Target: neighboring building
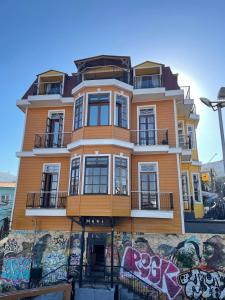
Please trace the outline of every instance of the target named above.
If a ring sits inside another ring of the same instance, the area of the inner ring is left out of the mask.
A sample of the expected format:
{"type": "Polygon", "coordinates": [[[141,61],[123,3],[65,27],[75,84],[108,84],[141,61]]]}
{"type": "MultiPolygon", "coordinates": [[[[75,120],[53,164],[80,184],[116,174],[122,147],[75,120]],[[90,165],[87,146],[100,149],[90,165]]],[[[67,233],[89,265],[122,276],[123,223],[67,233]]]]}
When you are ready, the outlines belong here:
{"type": "Polygon", "coordinates": [[[2,220],[5,218],[11,218],[11,216],[14,200],[14,196],[15,192],[16,184],[15,182],[0,182],[0,220],[2,220]]]}
{"type": "Polygon", "coordinates": [[[224,169],[223,160],[219,160],[221,161],[216,161],[203,164],[202,164],[201,168],[201,172],[204,173],[214,173],[212,174],[216,177],[214,178],[225,177],[225,173],[224,169]]]}
{"type": "MultiPolygon", "coordinates": [[[[175,234],[184,233],[184,212],[194,211],[196,219],[203,217],[203,208],[201,190],[200,172],[195,131],[200,118],[195,111],[194,101],[190,96],[190,87],[178,87],[177,74],[172,73],[170,68],[158,63],[147,61],[132,68],[129,56],[111,56],[104,55],[75,61],[77,73],[69,75],[59,71],[51,70],[39,74],[22,99],[17,101],[17,105],[26,115],[24,138],[21,151],[17,153],[20,163],[12,228],[16,230],[69,231],[81,232],[81,225],[85,227],[85,232],[111,233],[111,226],[116,232],[143,233],[168,233],[175,234]]],[[[95,241],[89,239],[89,246],[94,250],[95,241]]],[[[101,245],[98,239],[98,246],[105,245],[104,238],[101,245]]]]}

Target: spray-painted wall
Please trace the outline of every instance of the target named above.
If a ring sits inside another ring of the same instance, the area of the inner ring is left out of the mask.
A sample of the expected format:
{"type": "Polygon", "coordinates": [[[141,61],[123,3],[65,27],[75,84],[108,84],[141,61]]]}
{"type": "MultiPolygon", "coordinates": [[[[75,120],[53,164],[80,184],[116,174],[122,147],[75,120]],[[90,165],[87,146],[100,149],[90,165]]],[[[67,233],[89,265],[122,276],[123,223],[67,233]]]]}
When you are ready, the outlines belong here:
{"type": "MultiPolygon", "coordinates": [[[[197,234],[175,235],[143,234],[116,233],[114,240],[114,265],[121,266],[120,271],[124,277],[130,271],[157,289],[169,299],[183,298],[190,299],[225,299],[225,236],[221,235],[197,234]]],[[[80,242],[81,233],[77,233],[47,232],[15,231],[10,234],[10,236],[4,247],[0,248],[0,264],[1,284],[2,290],[20,289],[28,286],[30,275],[31,262],[33,267],[43,267],[43,276],[60,266],[64,266],[57,271],[47,276],[43,279],[46,282],[55,282],[66,278],[68,270],[70,274],[77,274],[81,255],[80,242]]],[[[105,259],[106,265],[110,266],[111,262],[111,236],[110,232],[106,237],[105,259]]],[[[86,256],[86,252],[84,255],[84,263],[86,256]]],[[[87,232],[85,238],[87,242],[87,232]]]]}

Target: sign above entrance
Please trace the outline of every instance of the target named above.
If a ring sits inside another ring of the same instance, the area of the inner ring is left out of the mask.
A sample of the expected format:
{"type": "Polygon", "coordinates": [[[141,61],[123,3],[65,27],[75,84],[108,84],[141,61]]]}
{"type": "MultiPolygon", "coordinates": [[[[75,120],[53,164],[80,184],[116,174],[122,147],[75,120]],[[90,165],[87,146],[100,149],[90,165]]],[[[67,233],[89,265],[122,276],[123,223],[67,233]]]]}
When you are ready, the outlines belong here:
{"type": "Polygon", "coordinates": [[[112,227],[113,223],[113,218],[107,217],[83,217],[83,221],[85,226],[99,226],[108,227],[112,227]]]}

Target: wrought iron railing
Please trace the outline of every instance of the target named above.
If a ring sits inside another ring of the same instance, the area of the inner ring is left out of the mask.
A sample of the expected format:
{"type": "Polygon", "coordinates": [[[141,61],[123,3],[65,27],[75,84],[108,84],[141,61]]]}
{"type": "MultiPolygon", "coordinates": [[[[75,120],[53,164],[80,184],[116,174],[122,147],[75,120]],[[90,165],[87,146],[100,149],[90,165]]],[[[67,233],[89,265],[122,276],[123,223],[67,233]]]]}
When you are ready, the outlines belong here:
{"type": "Polygon", "coordinates": [[[131,191],[131,208],[134,210],[173,210],[174,208],[173,193],[163,193],[144,191],[131,191]]]}
{"type": "Polygon", "coordinates": [[[43,191],[39,192],[28,192],[27,197],[26,208],[43,208],[48,209],[53,208],[62,209],[66,208],[67,200],[68,193],[64,191],[54,192],[48,192],[43,191]]]}
{"type": "Polygon", "coordinates": [[[71,141],[71,132],[57,132],[55,133],[49,133],[39,134],[35,134],[34,147],[37,148],[65,148],[71,141]]]}
{"type": "Polygon", "coordinates": [[[132,141],[135,145],[142,146],[163,145],[167,145],[169,144],[168,133],[168,129],[153,129],[151,130],[131,130],[131,143],[132,141]]]}
{"type": "Polygon", "coordinates": [[[135,76],[134,81],[134,88],[137,89],[152,88],[161,87],[161,75],[159,74],[155,74],[153,75],[149,75],[135,76]]]}
{"type": "Polygon", "coordinates": [[[178,137],[179,142],[179,146],[183,149],[187,149],[188,150],[192,149],[193,145],[193,138],[191,134],[189,135],[179,134],[178,137]]]}

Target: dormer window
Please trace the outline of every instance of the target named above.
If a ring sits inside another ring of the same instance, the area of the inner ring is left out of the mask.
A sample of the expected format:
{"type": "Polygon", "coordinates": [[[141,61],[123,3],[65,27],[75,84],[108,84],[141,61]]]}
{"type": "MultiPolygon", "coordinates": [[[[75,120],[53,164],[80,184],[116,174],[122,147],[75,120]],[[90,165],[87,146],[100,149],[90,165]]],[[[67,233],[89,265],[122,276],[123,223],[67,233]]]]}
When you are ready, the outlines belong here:
{"type": "Polygon", "coordinates": [[[57,71],[51,70],[44,73],[38,75],[37,91],[37,95],[61,95],[63,94],[63,90],[65,75],[64,73],[57,71]]]}
{"type": "Polygon", "coordinates": [[[135,67],[134,68],[134,87],[135,89],[139,89],[154,88],[161,87],[161,78],[162,70],[162,66],[163,65],[148,61],[135,67]]]}

